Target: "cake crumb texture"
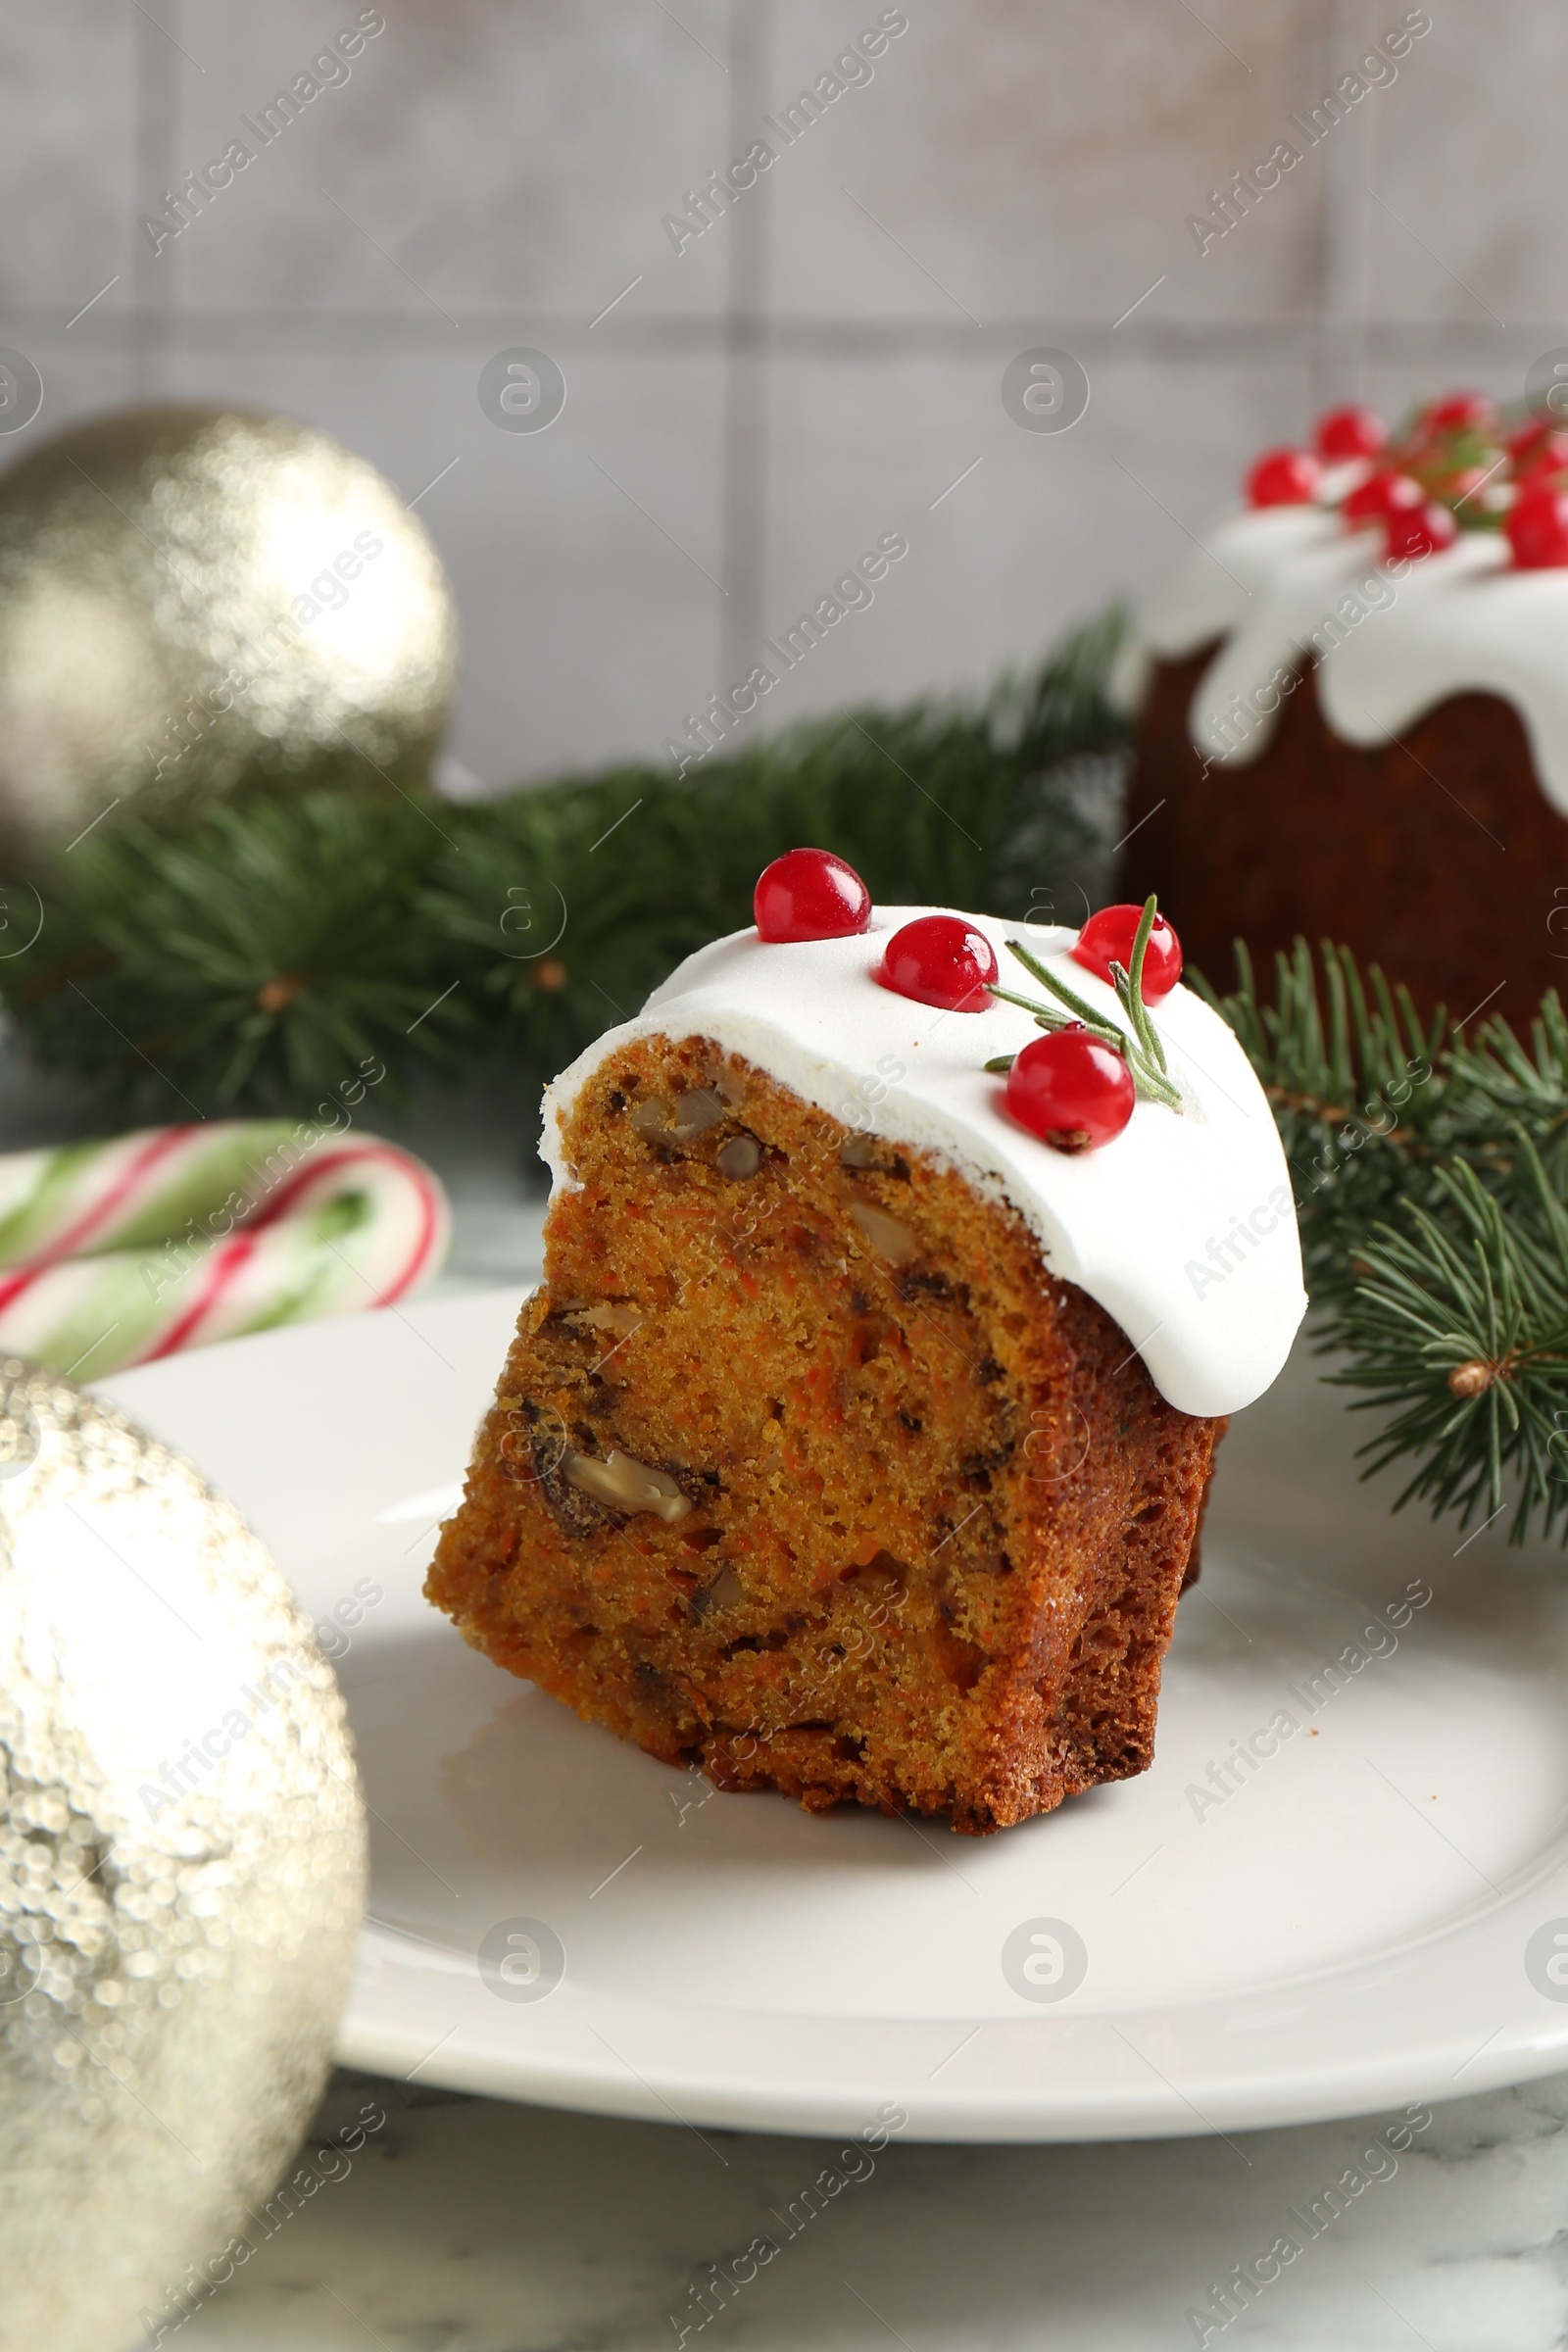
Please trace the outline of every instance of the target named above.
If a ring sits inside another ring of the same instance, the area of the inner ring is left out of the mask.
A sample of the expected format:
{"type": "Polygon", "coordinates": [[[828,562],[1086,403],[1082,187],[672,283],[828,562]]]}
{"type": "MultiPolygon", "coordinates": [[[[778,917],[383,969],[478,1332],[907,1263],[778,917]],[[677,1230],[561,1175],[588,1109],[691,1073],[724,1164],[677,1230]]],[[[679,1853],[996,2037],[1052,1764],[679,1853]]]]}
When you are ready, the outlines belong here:
{"type": "Polygon", "coordinates": [[[546,1224],[546,1281],[525,1306],[456,1516],[445,1526],[425,1590],[478,1650],[672,1766],[700,1765],[722,1789],[777,1788],[813,1811],[846,1801],[949,1817],[955,1829],[980,1835],[1026,1819],[1096,1784],[1139,1774],[1151,1763],[1160,1675],[1223,1422],[1184,1415],[1160,1397],[1127,1336],[1085,1293],[1050,1275],[1024,1220],[939,1158],[854,1130],[709,1040],[651,1037],[625,1043],[596,1067],[573,1102],[563,1140],[578,1189],[557,1191],[546,1224]]]}

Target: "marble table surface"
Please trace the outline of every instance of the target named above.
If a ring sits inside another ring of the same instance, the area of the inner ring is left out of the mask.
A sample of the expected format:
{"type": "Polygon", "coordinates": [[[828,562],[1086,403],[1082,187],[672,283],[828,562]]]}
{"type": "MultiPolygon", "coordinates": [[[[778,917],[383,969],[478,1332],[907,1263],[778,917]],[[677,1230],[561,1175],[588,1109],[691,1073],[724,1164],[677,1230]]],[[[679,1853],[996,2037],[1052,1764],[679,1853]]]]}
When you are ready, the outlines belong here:
{"type": "MultiPolygon", "coordinates": [[[[839,2152],[837,2142],[605,2120],[343,2073],[330,2085],[306,2148],[371,2109],[386,2118],[350,2161],[338,2150],[318,2190],[177,2333],[182,2352],[643,2352],[666,2346],[988,2352],[1148,2352],[1203,2343],[1362,2352],[1544,2352],[1568,2345],[1568,2076],[1439,2104],[1402,2155],[1373,2147],[1394,2115],[1212,2138],[1025,2148],[891,2143],[873,2161],[834,2167],[845,2186],[807,2223],[780,2222],[839,2152]],[[1264,2288],[1225,2292],[1236,2266],[1251,2266],[1349,2165],[1366,2185],[1264,2288]],[[714,2286],[715,2272],[760,2236],[778,2246],[748,2286],[714,2286]]],[[[426,1101],[391,1128],[437,1164],[454,1198],[458,1237],[445,1291],[528,1279],[537,1270],[542,1193],[531,1163],[532,1106],[490,1094],[480,1102],[426,1101]]],[[[0,1049],[0,1149],[105,1130],[91,1103],[21,1070],[0,1049]]]]}
{"type": "Polygon", "coordinates": [[[179,2332],[182,2352],[354,2352],[371,2342],[401,2352],[645,2352],[661,2346],[992,2352],[1159,2352],[1200,2342],[1359,2352],[1544,2352],[1568,2339],[1568,2077],[1440,2105],[1406,2153],[1360,2166],[1369,2185],[1229,2325],[1210,2298],[1234,2265],[1252,2263],[1393,2119],[1386,2116],[1220,2138],[1031,2147],[892,2144],[856,2180],[789,2237],[780,2218],[839,2153],[836,2142],[617,2122],[340,2076],[313,2128],[324,2137],[372,2105],[387,2118],[336,2180],[324,2185],[179,2332]],[[704,2282],[760,2235],[777,2243],[777,2256],[723,2300],[704,2282]]]}

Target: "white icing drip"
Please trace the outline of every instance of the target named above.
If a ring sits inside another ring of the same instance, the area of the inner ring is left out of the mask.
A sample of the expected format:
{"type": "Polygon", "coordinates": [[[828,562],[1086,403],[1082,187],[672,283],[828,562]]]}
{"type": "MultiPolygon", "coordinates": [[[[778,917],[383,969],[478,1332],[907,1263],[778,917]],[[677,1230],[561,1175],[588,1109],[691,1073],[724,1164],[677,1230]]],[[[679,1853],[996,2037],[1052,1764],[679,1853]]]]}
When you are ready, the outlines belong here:
{"type": "MultiPolygon", "coordinates": [[[[601,1036],[547,1091],[543,1151],[559,1190],[575,1183],[563,1154],[562,1124],[588,1075],[626,1040],[651,1035],[710,1037],[847,1123],[945,1156],[988,1197],[1011,1201],[1036,1233],[1051,1270],[1087,1290],[1126,1331],[1163,1396],[1182,1411],[1205,1415],[1235,1412],[1265,1392],[1282,1367],[1306,1305],[1289,1176],[1274,1121],[1255,1076],[1230,1028],[1187,988],[1177,988],[1152,1013],[1187,1107],[1181,1115],[1142,1101],[1119,1139],[1080,1157],[1058,1153],[1017,1125],[1004,1109],[1004,1081],[982,1069],[985,1058],[1015,1052],[1041,1034],[1025,1010],[997,1002],[983,1014],[939,1011],[885,990],[872,976],[892,931],[933,908],[879,906],[865,936],[769,946],[747,929],[691,956],[650,999],[641,1015],[601,1036]]],[[[1090,1002],[1118,1019],[1112,990],[1066,956],[1076,934],[968,916],[992,940],[1004,983],[1040,993],[1005,947],[1017,935],[1090,1002]]]]}
{"type": "Polygon", "coordinates": [[[1380,532],[1347,530],[1339,515],[1304,505],[1242,513],[1216,525],[1156,596],[1117,666],[1113,687],[1127,708],[1141,700],[1152,658],[1182,659],[1217,638],[1225,640],[1201,679],[1189,713],[1191,739],[1218,764],[1240,768],[1258,757],[1273,733],[1286,677],[1321,655],[1316,683],[1326,718],[1342,739],[1371,747],[1402,732],[1448,697],[1470,691],[1495,694],[1519,710],[1544,797],[1568,816],[1568,569],[1515,570],[1500,533],[1465,531],[1451,548],[1416,562],[1379,564],[1380,532]]]}

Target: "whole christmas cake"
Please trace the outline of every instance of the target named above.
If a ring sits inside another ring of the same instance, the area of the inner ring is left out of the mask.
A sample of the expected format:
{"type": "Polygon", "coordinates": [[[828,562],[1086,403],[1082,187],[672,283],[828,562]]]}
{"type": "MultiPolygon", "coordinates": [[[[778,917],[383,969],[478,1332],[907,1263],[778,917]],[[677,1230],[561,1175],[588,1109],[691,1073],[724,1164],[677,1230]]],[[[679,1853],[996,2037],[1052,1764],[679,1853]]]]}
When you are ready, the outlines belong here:
{"type": "Polygon", "coordinates": [[[1547,414],[1509,416],[1484,395],[1458,394],[1421,406],[1392,434],[1368,409],[1338,409],[1319,421],[1314,448],[1268,451],[1248,475],[1248,506],[1203,537],[1145,614],[1120,665],[1118,692],[1138,714],[1124,875],[1130,894],[1157,890],[1198,970],[1228,985],[1236,937],[1256,956],[1331,936],[1408,984],[1424,1010],[1443,1003],[1461,1020],[1485,1003],[1519,1016],[1561,980],[1568,956],[1568,436],[1547,414]]]}
{"type": "Polygon", "coordinates": [[[872,906],[858,876],[824,852],[793,851],[758,886],[759,926],[703,950],[564,1073],[547,1095],[545,1152],[554,1172],[543,1285],[526,1303],[457,1513],[444,1530],[426,1591],[479,1650],[671,1764],[700,1764],[721,1788],[776,1787],[815,1811],[841,1800],[949,1815],[956,1830],[987,1833],[1150,1765],[1159,1678],[1225,1416],[1268,1388],[1305,1307],[1289,1175],[1267,1102],[1232,1032],[1178,980],[1181,948],[1152,906],[1105,909],[1076,936],[942,910],[872,906]]]}

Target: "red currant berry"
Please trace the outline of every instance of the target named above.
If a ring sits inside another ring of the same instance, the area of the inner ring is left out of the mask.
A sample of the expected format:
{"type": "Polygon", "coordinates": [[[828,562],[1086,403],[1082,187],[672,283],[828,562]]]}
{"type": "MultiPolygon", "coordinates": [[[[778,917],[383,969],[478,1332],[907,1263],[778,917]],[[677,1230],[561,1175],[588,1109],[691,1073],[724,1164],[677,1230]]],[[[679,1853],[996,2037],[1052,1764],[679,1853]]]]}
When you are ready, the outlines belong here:
{"type": "Polygon", "coordinates": [[[1352,523],[1382,521],[1399,512],[1418,511],[1426,504],[1427,494],[1421,484],[1411,475],[1395,471],[1377,471],[1348,494],[1342,510],[1347,520],[1352,523]]]}
{"type": "Polygon", "coordinates": [[[1325,413],[1318,420],[1315,430],[1317,452],[1326,460],[1343,461],[1373,456],[1382,449],[1388,437],[1388,428],[1382,416],[1367,406],[1348,405],[1325,413]]]}
{"type": "Polygon", "coordinates": [[[1458,527],[1450,511],[1435,501],[1419,509],[1401,510],[1389,515],[1386,522],[1386,553],[1389,558],[1413,560],[1427,557],[1451,545],[1457,535],[1458,527]]]}
{"type": "Polygon", "coordinates": [[[1568,565],[1568,495],[1544,481],[1525,489],[1505,518],[1505,527],[1516,566],[1520,568],[1550,568],[1568,565]]]}
{"type": "Polygon", "coordinates": [[[774,943],[808,941],[865,933],[869,925],[872,906],[870,891],[853,867],[832,853],[802,847],[779,857],[764,869],[754,891],[754,916],[760,939],[774,943]]]}
{"type": "Polygon", "coordinates": [[[1254,508],[1308,503],[1316,496],[1321,470],[1319,460],[1308,451],[1285,448],[1268,452],[1258,459],[1247,476],[1246,489],[1250,505],[1254,508]]]}
{"type": "Polygon", "coordinates": [[[1497,417],[1496,404],[1490,396],[1478,393],[1461,393],[1445,396],[1430,407],[1421,421],[1429,434],[1446,433],[1460,429],[1480,430],[1494,426],[1497,417]]]}
{"type": "Polygon", "coordinates": [[[938,914],[921,917],[902,927],[889,942],[877,977],[889,990],[920,1003],[964,1012],[984,1012],[994,1003],[985,988],[998,977],[998,961],[988,939],[960,916],[938,914]]]}
{"type": "Polygon", "coordinates": [[[1568,468],[1568,431],[1547,428],[1536,432],[1524,449],[1515,452],[1515,479],[1522,485],[1543,476],[1555,474],[1568,468]]]}
{"type": "MultiPolygon", "coordinates": [[[[1134,940],[1143,912],[1141,905],[1117,905],[1098,910],[1083,927],[1070,954],[1075,960],[1109,983],[1111,961],[1130,971],[1134,940]]],[[[1183,967],[1182,950],[1173,926],[1157,913],[1146,949],[1142,978],[1142,996],[1145,1003],[1155,1003],[1167,996],[1179,980],[1183,967]]]]}
{"type": "Polygon", "coordinates": [[[1027,1044],[1016,1056],[1007,1075],[1005,1096],[1008,1111],[1023,1126],[1057,1151],[1074,1154],[1111,1142],[1128,1125],[1137,1100],[1133,1075],[1120,1054],[1092,1035],[1082,1024],[1075,1024],[1027,1044]]]}
{"type": "Polygon", "coordinates": [[[1506,439],[1506,447],[1516,468],[1529,465],[1545,444],[1561,439],[1564,433],[1565,418],[1554,410],[1550,415],[1533,415],[1506,439]]]}

